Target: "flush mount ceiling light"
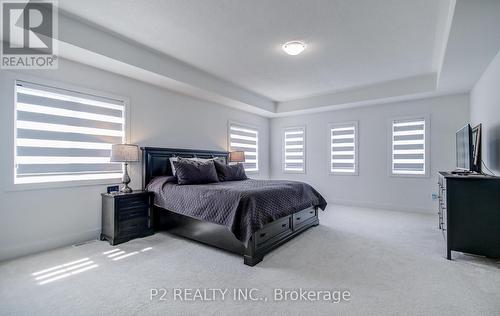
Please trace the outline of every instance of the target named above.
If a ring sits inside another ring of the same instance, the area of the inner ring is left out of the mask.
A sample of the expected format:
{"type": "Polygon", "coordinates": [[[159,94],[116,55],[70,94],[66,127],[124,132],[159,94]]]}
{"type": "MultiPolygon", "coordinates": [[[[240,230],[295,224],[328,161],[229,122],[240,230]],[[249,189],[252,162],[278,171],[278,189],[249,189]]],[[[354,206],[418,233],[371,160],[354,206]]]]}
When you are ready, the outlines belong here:
{"type": "Polygon", "coordinates": [[[306,45],[304,42],[300,41],[290,41],[282,45],[283,50],[288,54],[293,56],[297,55],[301,53],[305,50],[306,46],[306,45]]]}

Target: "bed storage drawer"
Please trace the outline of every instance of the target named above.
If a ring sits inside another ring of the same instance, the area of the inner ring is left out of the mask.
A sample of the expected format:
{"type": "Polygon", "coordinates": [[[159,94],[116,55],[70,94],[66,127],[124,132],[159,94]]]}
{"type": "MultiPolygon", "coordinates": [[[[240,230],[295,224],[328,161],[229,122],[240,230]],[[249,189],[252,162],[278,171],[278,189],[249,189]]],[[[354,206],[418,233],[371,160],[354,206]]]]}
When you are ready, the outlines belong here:
{"type": "Polygon", "coordinates": [[[291,216],[286,216],[267,225],[256,233],[256,242],[258,246],[281,234],[287,232],[291,232],[291,216]]]}
{"type": "Polygon", "coordinates": [[[293,228],[295,229],[306,223],[310,219],[316,216],[316,210],[313,208],[309,208],[293,214],[293,228]]]}

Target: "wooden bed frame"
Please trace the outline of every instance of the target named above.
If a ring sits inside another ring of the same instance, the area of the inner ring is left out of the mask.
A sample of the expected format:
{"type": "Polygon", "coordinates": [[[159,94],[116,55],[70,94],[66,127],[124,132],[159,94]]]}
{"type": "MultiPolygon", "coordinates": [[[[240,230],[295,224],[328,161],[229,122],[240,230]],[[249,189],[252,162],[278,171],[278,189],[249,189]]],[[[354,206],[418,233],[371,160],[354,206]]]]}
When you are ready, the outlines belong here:
{"type": "MultiPolygon", "coordinates": [[[[243,255],[245,265],[253,266],[263,260],[263,256],[309,228],[319,224],[317,208],[309,208],[271,222],[253,234],[247,246],[237,239],[227,227],[193,218],[166,210],[155,206],[153,210],[152,218],[154,231],[165,230],[173,234],[201,242],[224,250],[243,255]]],[[[172,175],[171,165],[169,161],[169,157],[204,158],[222,157],[227,161],[229,152],[219,151],[143,147],[143,188],[156,176],[172,175]]]]}

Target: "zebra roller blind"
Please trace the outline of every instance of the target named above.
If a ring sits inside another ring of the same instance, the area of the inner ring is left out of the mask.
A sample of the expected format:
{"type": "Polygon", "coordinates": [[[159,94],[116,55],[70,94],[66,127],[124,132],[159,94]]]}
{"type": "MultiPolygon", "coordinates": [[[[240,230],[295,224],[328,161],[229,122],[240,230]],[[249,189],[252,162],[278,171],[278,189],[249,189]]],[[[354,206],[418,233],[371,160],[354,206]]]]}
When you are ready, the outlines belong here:
{"type": "Polygon", "coordinates": [[[351,123],[339,124],[331,124],[329,129],[330,151],[330,172],[333,174],[350,174],[354,175],[358,173],[357,152],[357,125],[356,121],[351,123]]]}
{"type": "Polygon", "coordinates": [[[305,173],[305,127],[296,127],[294,128],[288,128],[284,130],[283,143],[283,171],[293,173],[305,173]]]}
{"type": "Polygon", "coordinates": [[[392,174],[409,175],[426,175],[426,121],[422,117],[421,119],[401,120],[394,120],[392,124],[392,174]]]}
{"type": "Polygon", "coordinates": [[[229,122],[229,151],[244,151],[245,157],[244,167],[246,172],[258,172],[259,168],[258,159],[258,130],[254,128],[243,125],[237,123],[229,122]]]}
{"type": "Polygon", "coordinates": [[[110,163],[110,158],[111,145],[124,142],[125,131],[125,113],[124,102],[116,100],[18,81],[16,85],[15,156],[15,183],[34,183],[121,178],[122,166],[118,163],[110,163]]]}

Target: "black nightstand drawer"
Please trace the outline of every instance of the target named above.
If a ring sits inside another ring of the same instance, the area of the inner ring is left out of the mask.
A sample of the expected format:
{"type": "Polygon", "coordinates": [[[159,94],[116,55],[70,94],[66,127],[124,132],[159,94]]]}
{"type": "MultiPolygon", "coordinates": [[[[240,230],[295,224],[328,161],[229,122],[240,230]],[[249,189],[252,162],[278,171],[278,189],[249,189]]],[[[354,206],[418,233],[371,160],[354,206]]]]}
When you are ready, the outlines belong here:
{"type": "Polygon", "coordinates": [[[135,195],[137,196],[126,197],[122,197],[118,199],[117,203],[117,207],[121,209],[126,209],[139,207],[143,206],[144,207],[148,207],[149,205],[149,196],[147,195],[135,195]]]}
{"type": "Polygon", "coordinates": [[[149,208],[146,204],[146,206],[141,206],[133,208],[122,209],[118,214],[118,218],[120,222],[123,221],[132,219],[137,218],[147,218],[149,215],[149,208]]]}
{"type": "Polygon", "coordinates": [[[141,232],[149,227],[149,222],[148,218],[143,217],[141,218],[137,218],[124,221],[120,221],[118,230],[120,234],[128,235],[129,234],[134,234],[138,232],[141,232]]]}

